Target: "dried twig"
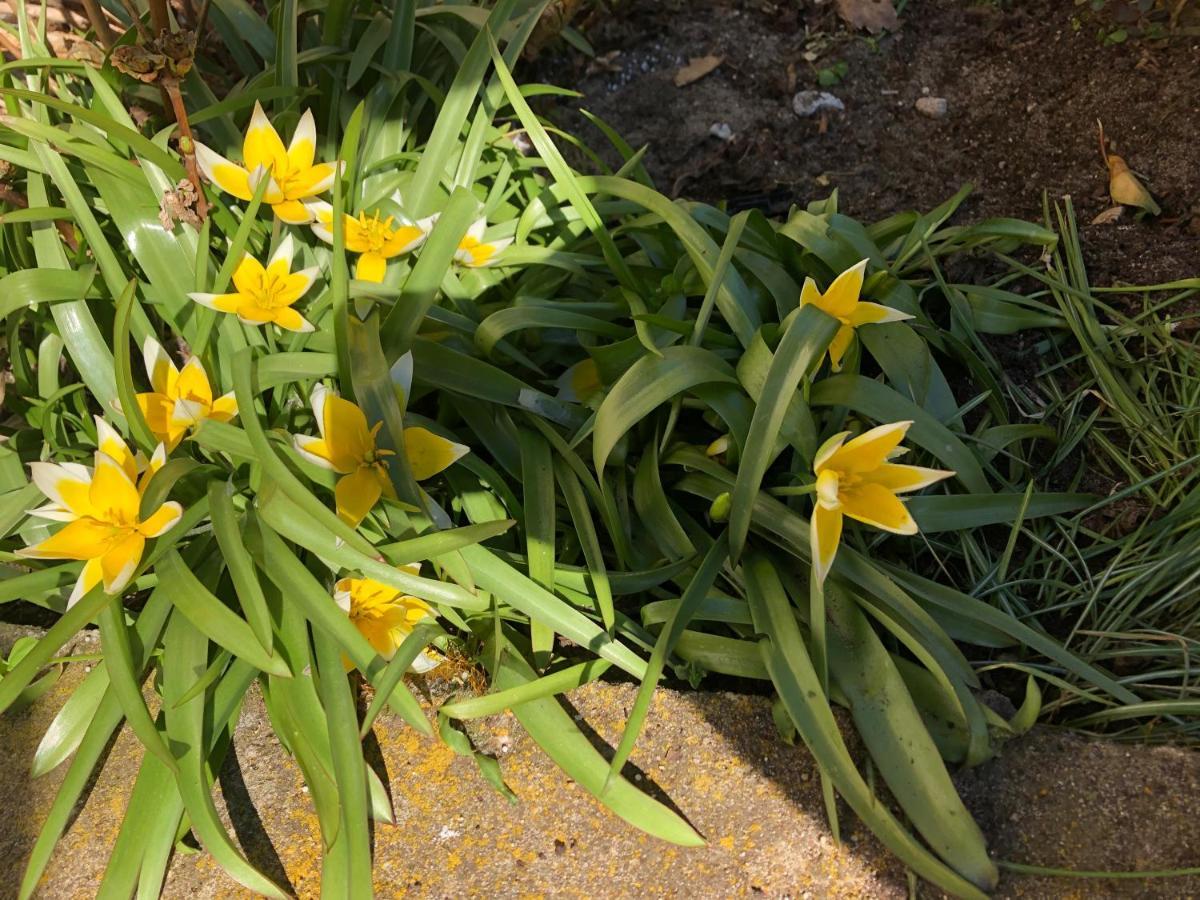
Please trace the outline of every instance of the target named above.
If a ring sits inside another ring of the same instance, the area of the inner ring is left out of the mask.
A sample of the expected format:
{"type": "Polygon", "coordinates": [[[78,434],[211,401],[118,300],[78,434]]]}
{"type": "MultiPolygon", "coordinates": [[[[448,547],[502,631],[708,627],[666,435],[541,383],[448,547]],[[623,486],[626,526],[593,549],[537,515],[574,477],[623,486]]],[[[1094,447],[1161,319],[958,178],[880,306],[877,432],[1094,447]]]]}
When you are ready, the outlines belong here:
{"type": "MultiPolygon", "coordinates": [[[[28,209],[28,201],[25,195],[6,184],[0,182],[0,201],[18,209],[28,209]]],[[[55,220],[55,225],[64,241],[73,252],[78,250],[79,246],[73,226],[69,222],[62,220],[55,220]]],[[[0,221],[4,216],[0,214],[0,221]]]]}

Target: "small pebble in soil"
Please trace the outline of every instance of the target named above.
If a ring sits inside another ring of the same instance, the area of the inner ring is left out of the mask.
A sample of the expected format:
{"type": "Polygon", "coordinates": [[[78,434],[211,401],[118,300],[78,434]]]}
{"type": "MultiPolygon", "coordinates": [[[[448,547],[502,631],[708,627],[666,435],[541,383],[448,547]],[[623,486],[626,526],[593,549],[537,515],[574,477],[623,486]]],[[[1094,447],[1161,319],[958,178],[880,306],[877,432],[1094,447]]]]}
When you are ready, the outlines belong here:
{"type": "Polygon", "coordinates": [[[734,138],[734,134],[729,124],[723,123],[714,123],[709,130],[710,135],[726,142],[731,142],[734,138]]]}
{"type": "Polygon", "coordinates": [[[917,99],[915,106],[918,112],[930,118],[941,118],[947,115],[948,109],[948,104],[946,98],[924,96],[917,99]]]}
{"type": "Polygon", "coordinates": [[[793,110],[798,116],[808,118],[822,110],[828,110],[845,111],[845,106],[839,98],[828,92],[811,90],[805,90],[795,94],[793,100],[793,110]]]}

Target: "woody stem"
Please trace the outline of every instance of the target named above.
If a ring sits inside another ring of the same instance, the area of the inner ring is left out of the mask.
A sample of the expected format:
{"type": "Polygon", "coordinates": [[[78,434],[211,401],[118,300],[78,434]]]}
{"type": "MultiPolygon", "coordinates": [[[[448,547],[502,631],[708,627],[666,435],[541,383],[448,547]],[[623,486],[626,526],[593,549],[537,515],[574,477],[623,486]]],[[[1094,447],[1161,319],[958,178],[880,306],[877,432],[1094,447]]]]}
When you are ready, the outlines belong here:
{"type": "Polygon", "coordinates": [[[188,177],[196,193],[196,212],[202,222],[206,217],[208,209],[201,182],[195,154],[195,143],[188,119],[187,113],[179,87],[178,77],[163,74],[160,83],[168,95],[180,132],[179,146],[183,155],[188,177]]]}

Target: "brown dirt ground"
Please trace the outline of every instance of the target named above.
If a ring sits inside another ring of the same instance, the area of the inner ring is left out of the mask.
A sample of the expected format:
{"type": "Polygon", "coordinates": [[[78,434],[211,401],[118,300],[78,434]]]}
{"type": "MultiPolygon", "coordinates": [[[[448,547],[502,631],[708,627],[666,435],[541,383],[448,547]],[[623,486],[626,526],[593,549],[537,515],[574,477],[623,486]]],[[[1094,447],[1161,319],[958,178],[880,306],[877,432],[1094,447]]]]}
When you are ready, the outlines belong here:
{"type": "Polygon", "coordinates": [[[843,212],[872,221],[900,210],[932,208],[969,181],[976,189],[963,208],[964,219],[994,216],[1041,217],[1043,193],[1073,196],[1094,284],[1152,283],[1198,275],[1200,262],[1200,37],[1182,36],[1165,43],[1137,41],[1103,47],[1092,27],[1073,28],[1079,5],[1061,0],[1020,0],[1014,3],[925,0],[909,3],[900,32],[871,40],[844,31],[830,4],[804,0],[629,0],[586,32],[599,55],[616,53],[609,72],[575,51],[560,51],[539,63],[537,77],[581,90],[583,100],[562,100],[555,114],[600,144],[604,141],[568,111],[576,102],[614,125],[635,147],[650,144],[645,164],[661,190],[702,200],[763,205],[776,214],[839,189],[843,212]],[[1087,225],[1110,201],[1097,141],[1096,118],[1102,118],[1109,139],[1160,199],[1165,212],[1159,220],[1135,221],[1127,212],[1116,225],[1087,225]],[[800,118],[791,110],[794,91],[818,88],[817,71],[841,61],[848,66],[843,82],[829,88],[847,107],[825,120],[800,118]],[[681,89],[672,77],[690,58],[713,54],[725,59],[717,71],[681,89]],[[930,119],[916,112],[915,101],[926,93],[949,101],[946,118],[930,119]],[[728,143],[708,133],[714,124],[727,123],[735,136],[728,143]]]}
{"type": "MultiPolygon", "coordinates": [[[[709,841],[707,848],[687,850],[656,842],[611,816],[553,766],[509,714],[488,719],[472,731],[480,749],[495,755],[520,802],[512,806],[482,781],[472,763],[385,713],[375,728],[396,811],[397,825],[375,827],[376,891],[379,897],[677,897],[906,898],[905,872],[853,818],[843,813],[844,845],[833,844],[823,819],[818,772],[808,752],[778,740],[766,698],[727,693],[659,691],[631,762],[642,787],[663,792],[709,841]]],[[[958,776],[960,788],[998,858],[1080,870],[1153,870],[1195,865],[1200,856],[1200,819],[1194,813],[1200,790],[1200,752],[1129,746],[1040,730],[1006,746],[1001,757],[958,776]]],[[[252,690],[220,781],[222,816],[251,860],[274,878],[288,880],[299,898],[316,897],[319,889],[319,835],[299,771],[277,745],[258,691],[252,690]]],[[[63,767],[31,783],[26,774],[37,743],[59,706],[85,673],[84,665],[72,665],[52,692],[20,714],[0,716],[0,796],[22,799],[0,819],[0,899],[14,897],[28,852],[63,775],[63,767]]],[[[127,730],[113,744],[104,769],[59,847],[37,896],[46,900],[94,897],[142,751],[127,730]]],[[[1005,875],[998,898],[1170,898],[1200,896],[1200,877],[1163,880],[1061,880],[1005,875]]],[[[571,708],[602,744],[615,745],[636,694],[634,685],[599,683],[570,693],[571,708]]],[[[198,900],[250,896],[224,877],[207,853],[174,856],[164,896],[198,900]]],[[[458,685],[430,679],[427,698],[440,703],[458,685]]],[[[0,626],[0,652],[28,628],[0,626]]],[[[74,651],[95,651],[94,634],[84,633],[74,651]]],[[[858,759],[862,754],[845,719],[846,737],[858,759]]]]}

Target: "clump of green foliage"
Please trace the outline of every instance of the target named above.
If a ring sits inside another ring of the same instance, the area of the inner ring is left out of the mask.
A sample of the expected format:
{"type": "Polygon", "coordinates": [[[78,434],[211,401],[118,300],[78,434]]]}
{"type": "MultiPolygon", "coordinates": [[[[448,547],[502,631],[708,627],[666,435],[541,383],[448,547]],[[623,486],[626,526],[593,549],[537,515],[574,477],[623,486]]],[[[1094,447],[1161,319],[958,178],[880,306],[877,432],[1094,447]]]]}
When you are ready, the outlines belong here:
{"type": "Polygon", "coordinates": [[[30,897],[109,738],[126,722],[147,749],[100,893],[107,897],[157,893],[177,838],[188,827],[233,879],[269,897],[284,893],[243,857],[215,814],[209,774],[221,767],[247,691],[257,684],[279,738],[304,774],[325,840],[323,894],[371,894],[370,818],[390,820],[387,790],[363,759],[360,739],[386,707],[426,735],[435,730],[404,681],[411,665],[460,641],[490,674],[491,692],[438,709],[437,733],[503,792],[503,774],[455,724],[508,708],[552,759],[614,813],[660,839],[691,846],[703,840],[684,819],[621,776],[666,668],[698,682],[711,672],[769,681],[777,695],[781,729],[800,735],[821,765],[831,817],[838,794],[914,872],[958,896],[978,897],[995,885],[998,872],[951,781],[947,764],[979,764],[1038,717],[1042,682],[1077,685],[1102,712],[1141,702],[1139,694],[959,580],[999,546],[1001,582],[1023,528],[1092,505],[1086,493],[1043,490],[1039,460],[1057,433],[1006,403],[984,336],[1063,326],[1067,313],[994,285],[948,283],[943,268],[963,255],[1053,251],[1055,232],[1011,219],[950,225],[965,191],[935,210],[865,225],[839,213],[836,196],[792,211],[784,222],[664,198],[618,133],[596,122],[624,163],[586,175],[570,168],[528,98],[554,89],[517,83],[510,72],[545,3],[433,6],[401,0],[392,7],[335,3],[314,14],[282,1],[262,20],[242,5],[213,6],[222,51],[171,71],[195,138],[172,145],[173,125],[132,119],[130,102],[156,103],[155,92],[110,66],[54,58],[21,18],[22,60],[5,65],[0,150],[27,205],[4,216],[0,305],[11,372],[0,474],[0,602],[26,600],[54,613],[53,624],[0,678],[0,710],[14,704],[79,628],[98,622],[104,659],[65,702],[37,752],[34,774],[69,765],[19,890],[30,897]],[[955,474],[906,504],[919,538],[847,523],[829,571],[814,577],[810,524],[825,441],[903,422],[915,462],[955,474]],[[255,104],[286,134],[313,109],[315,160],[345,163],[329,184],[328,235],[273,217],[284,188],[252,174],[247,199],[208,187],[202,204],[184,188],[206,149],[236,160],[255,104]],[[114,454],[136,469],[135,450],[151,461],[123,525],[148,539],[129,570],[88,582],[90,561],[17,555],[61,536],[56,522],[26,514],[47,493],[60,520],[73,505],[30,477],[32,462],[65,465],[54,478],[98,480],[114,454]],[[131,362],[137,348],[185,349],[237,416],[195,415],[168,449],[142,396],[161,389],[131,362]],[[555,697],[616,667],[642,684],[614,759],[604,760],[555,697]],[[271,294],[239,275],[246,256],[263,264],[283,250],[312,272],[292,319],[224,314],[219,297],[271,294]],[[419,249],[388,257],[380,280],[353,279],[347,253],[365,254],[343,212],[368,225],[377,210],[428,224],[419,249]],[[344,579],[371,580],[424,612],[388,647],[341,605],[344,579]],[[801,295],[808,278],[818,292],[866,261],[862,293],[892,318],[852,329],[801,295]],[[980,702],[976,660],[1000,650],[1030,673],[1019,713],[1007,721],[980,702]],[[299,435],[334,445],[327,391],[355,404],[373,437],[357,441],[354,466],[329,472],[299,435]],[[905,820],[883,803],[850,756],[831,709],[844,705],[905,820]],[[418,483],[412,428],[470,450],[418,483]],[[348,515],[340,480],[363,469],[384,479],[363,515],[348,515]],[[508,245],[484,267],[469,262],[479,240],[508,245]],[[210,92],[231,63],[242,75],[219,99],[210,92]],[[162,531],[143,526],[163,509],[178,513],[162,531]],[[148,707],[142,688],[151,672],[160,703],[148,707]],[[363,715],[355,702],[364,681],[375,691],[363,715]]]}

